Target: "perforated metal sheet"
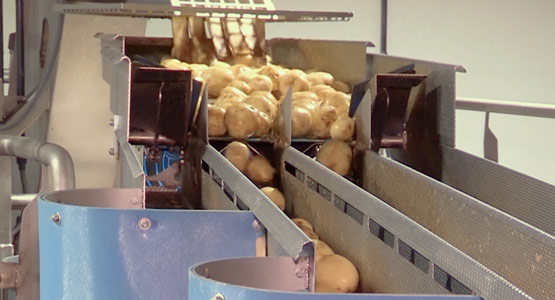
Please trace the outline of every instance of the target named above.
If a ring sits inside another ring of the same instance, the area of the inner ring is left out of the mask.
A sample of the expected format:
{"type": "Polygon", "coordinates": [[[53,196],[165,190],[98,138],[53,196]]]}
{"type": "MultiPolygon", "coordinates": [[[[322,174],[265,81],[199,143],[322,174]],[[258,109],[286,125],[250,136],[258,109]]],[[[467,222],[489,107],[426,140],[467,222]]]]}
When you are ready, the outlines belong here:
{"type": "Polygon", "coordinates": [[[443,155],[443,182],[511,215],[551,235],[555,235],[555,186],[546,183],[510,169],[493,162],[444,145],[442,149],[443,155]]]}
{"type": "MultiPolygon", "coordinates": [[[[365,158],[364,188],[398,210],[507,280],[535,299],[549,299],[555,297],[555,238],[515,218],[446,185],[430,178],[397,162],[369,152],[365,158]]],[[[482,281],[481,286],[486,290],[491,283],[481,279],[476,273],[468,278],[472,281],[482,281]]],[[[454,265],[468,273],[466,265],[454,265]]]]}
{"type": "MultiPolygon", "coordinates": [[[[284,151],[282,170],[283,187],[286,197],[295,202],[294,212],[314,223],[317,232],[342,254],[353,260],[360,268],[363,278],[363,289],[378,288],[377,292],[397,293],[402,292],[419,292],[430,293],[436,290],[435,285],[442,286],[454,293],[471,293],[486,299],[531,299],[526,294],[478,262],[379,199],[332,172],[295,149],[289,148],[284,151]],[[423,272],[427,264],[429,267],[428,272],[423,272]],[[315,186],[318,192],[309,190],[315,186]],[[325,203],[331,198],[334,202],[325,203]]],[[[401,200],[413,193],[405,190],[401,200]]]]}
{"type": "Polygon", "coordinates": [[[228,3],[227,0],[216,0],[186,1],[174,6],[171,0],[153,0],[148,2],[139,0],[129,0],[124,3],[99,3],[82,1],[74,2],[65,2],[54,5],[54,10],[60,12],[68,14],[85,14],[119,16],[148,17],[160,18],[161,17],[184,16],[221,18],[242,18],[259,19],[269,22],[292,21],[308,21],[312,22],[321,21],[348,21],[353,15],[351,12],[307,11],[268,10],[264,8],[267,4],[257,0],[250,2],[248,6],[243,5],[242,0],[239,0],[239,5],[234,1],[228,3]],[[226,4],[233,4],[234,8],[226,4]],[[191,3],[197,3],[200,5],[194,5],[191,3]]]}

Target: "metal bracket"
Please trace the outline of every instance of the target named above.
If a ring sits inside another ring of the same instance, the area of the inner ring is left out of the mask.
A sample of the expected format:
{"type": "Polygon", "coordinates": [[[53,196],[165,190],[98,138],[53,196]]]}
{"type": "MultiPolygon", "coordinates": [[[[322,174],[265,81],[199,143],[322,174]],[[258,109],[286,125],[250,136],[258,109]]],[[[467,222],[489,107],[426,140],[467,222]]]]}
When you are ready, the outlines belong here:
{"type": "Polygon", "coordinates": [[[15,263],[0,262],[0,289],[12,288],[16,288],[17,268],[18,265],[15,263]]]}

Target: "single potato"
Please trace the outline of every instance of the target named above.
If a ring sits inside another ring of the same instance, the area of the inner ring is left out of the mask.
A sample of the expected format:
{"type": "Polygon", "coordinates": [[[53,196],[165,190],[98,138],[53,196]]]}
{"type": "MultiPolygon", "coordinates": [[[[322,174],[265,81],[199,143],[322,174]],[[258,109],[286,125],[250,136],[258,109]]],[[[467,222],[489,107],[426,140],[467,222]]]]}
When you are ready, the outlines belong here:
{"type": "Polygon", "coordinates": [[[233,141],[225,148],[224,152],[224,156],[241,172],[245,172],[249,163],[251,156],[251,152],[247,145],[241,142],[233,141]]]}
{"type": "Polygon", "coordinates": [[[318,152],[316,158],[316,160],[333,171],[342,176],[348,175],[351,169],[352,157],[352,150],[350,146],[346,143],[341,141],[335,140],[330,140],[324,143],[318,152]]]}
{"type": "Polygon", "coordinates": [[[247,177],[251,179],[254,183],[261,184],[272,182],[274,178],[275,170],[270,163],[265,157],[261,155],[256,156],[252,157],[247,167],[246,173],[247,177]]]}
{"type": "Polygon", "coordinates": [[[212,105],[208,105],[208,136],[223,136],[227,130],[224,123],[225,109],[212,105]]]}
{"type": "Polygon", "coordinates": [[[321,106],[315,111],[311,128],[311,134],[319,138],[330,138],[330,129],[332,124],[338,119],[338,115],[336,109],[333,107],[325,105],[327,106],[321,106]]]}
{"type": "Polygon", "coordinates": [[[357,270],[353,263],[343,256],[337,254],[334,254],[323,257],[319,262],[316,268],[315,281],[315,291],[319,293],[351,293],[356,291],[359,281],[359,275],[357,270]]]}
{"type": "Polygon", "coordinates": [[[211,66],[203,72],[201,76],[205,81],[207,85],[209,96],[215,98],[219,97],[221,90],[225,88],[234,78],[235,76],[232,71],[228,68],[217,66],[211,66]]]}
{"type": "Polygon", "coordinates": [[[275,205],[283,211],[285,208],[286,203],[283,195],[277,188],[271,187],[263,187],[261,190],[275,205]]]}
{"type": "Polygon", "coordinates": [[[294,106],[292,109],[291,122],[291,137],[299,137],[306,136],[310,131],[311,126],[312,122],[312,115],[310,111],[302,107],[298,106],[294,106]]]}
{"type": "Polygon", "coordinates": [[[258,127],[258,110],[250,105],[243,103],[237,103],[228,107],[225,114],[224,118],[224,122],[228,132],[229,136],[238,139],[246,139],[255,133],[258,127]]]}
{"type": "Polygon", "coordinates": [[[347,116],[343,116],[336,120],[332,125],[330,129],[330,135],[332,139],[344,141],[351,141],[354,134],[355,128],[355,120],[347,116]]]}

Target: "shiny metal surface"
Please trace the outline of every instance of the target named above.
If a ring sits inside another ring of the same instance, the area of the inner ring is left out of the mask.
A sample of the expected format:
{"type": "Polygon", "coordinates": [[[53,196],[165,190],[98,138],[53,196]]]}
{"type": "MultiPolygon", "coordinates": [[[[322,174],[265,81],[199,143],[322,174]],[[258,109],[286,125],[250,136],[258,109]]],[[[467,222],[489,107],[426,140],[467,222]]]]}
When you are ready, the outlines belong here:
{"type": "Polygon", "coordinates": [[[534,117],[549,118],[555,118],[555,105],[531,103],[525,102],[507,101],[471,98],[457,98],[456,103],[456,109],[487,112],[505,114],[510,114],[534,117]]]}
{"type": "Polygon", "coordinates": [[[531,225],[555,238],[555,186],[541,181],[493,162],[450,147],[442,147],[444,165],[443,170],[443,182],[530,225],[531,225]]]}
{"type": "MultiPolygon", "coordinates": [[[[485,267],[499,275],[531,297],[537,299],[548,299],[555,295],[555,287],[552,283],[555,276],[555,237],[489,205],[393,160],[382,157],[374,153],[367,152],[365,156],[364,178],[363,183],[366,190],[464,253],[485,267]]],[[[452,263],[466,278],[485,289],[489,289],[491,282],[484,281],[482,276],[472,274],[467,263],[452,263]]],[[[483,294],[484,299],[501,299],[500,295],[483,294]]],[[[491,190],[495,188],[489,180],[491,190]]],[[[506,297],[512,297],[510,292],[506,297]]]]}
{"type": "MultiPolygon", "coordinates": [[[[482,263],[464,253],[465,249],[442,238],[442,231],[430,231],[420,224],[420,220],[412,220],[380,199],[327,169],[302,153],[290,147],[285,150],[281,167],[284,192],[287,199],[294,199],[292,214],[305,218],[314,225],[316,232],[339,253],[352,260],[359,268],[361,275],[362,290],[384,293],[419,293],[430,294],[454,292],[469,292],[484,299],[531,299],[527,295],[482,263]],[[451,282],[450,286],[446,285],[447,280],[451,282]]],[[[383,174],[378,174],[376,180],[384,177],[395,178],[393,190],[402,193],[396,197],[402,201],[416,193],[417,189],[411,185],[409,190],[399,188],[412,182],[411,177],[401,176],[392,167],[380,166],[367,166],[367,170],[378,170],[383,174]]],[[[455,221],[445,218],[452,225],[464,225],[469,222],[455,221]]],[[[440,194],[429,199],[450,199],[440,194]]],[[[410,176],[419,177],[424,175],[414,171],[410,176]]],[[[468,235],[461,235],[461,239],[468,239],[468,235]]],[[[382,184],[377,189],[390,187],[382,184]]],[[[374,152],[368,152],[373,156],[377,156],[374,152]]]]}
{"type": "MultiPolygon", "coordinates": [[[[255,256],[255,241],[259,234],[253,229],[252,224],[255,218],[251,212],[198,211],[171,210],[115,209],[68,205],[42,200],[46,198],[67,198],[79,204],[79,191],[66,193],[51,193],[38,199],[38,209],[40,273],[40,299],[80,299],[88,297],[95,299],[187,299],[188,269],[192,265],[203,261],[235,257],[255,256]],[[58,212],[62,221],[58,225],[50,218],[58,212]],[[150,222],[151,226],[142,226],[146,217],[150,222]]],[[[98,196],[100,200],[114,200],[122,197],[108,190],[109,198],[98,196]]],[[[87,196],[93,201],[94,189],[87,196]]]]}
{"type": "Polygon", "coordinates": [[[239,205],[238,203],[244,204],[243,209],[247,209],[253,212],[266,228],[287,252],[288,255],[296,259],[303,257],[313,257],[314,253],[313,245],[310,239],[276,206],[248,179],[243,175],[221,154],[211,146],[207,146],[204,154],[202,158],[203,162],[208,165],[212,179],[218,183],[220,187],[232,195],[233,202],[239,205]]]}
{"type": "Polygon", "coordinates": [[[140,189],[107,189],[80,189],[68,190],[61,192],[53,192],[39,195],[41,200],[68,205],[88,207],[107,208],[132,209],[144,209],[144,200],[140,189]]]}
{"type": "Polygon", "coordinates": [[[12,157],[0,156],[0,260],[5,257],[13,255],[12,234],[12,217],[11,202],[12,180],[12,167],[11,169],[12,157]]]}
{"type": "Polygon", "coordinates": [[[58,12],[74,14],[97,14],[115,16],[156,17],[169,17],[177,15],[185,16],[208,17],[221,18],[225,17],[232,18],[247,18],[264,20],[268,22],[289,21],[309,21],[313,22],[320,21],[347,21],[354,15],[349,12],[307,11],[292,11],[280,10],[252,9],[248,8],[220,7],[180,6],[172,6],[172,1],[167,0],[137,1],[130,0],[124,3],[110,3],[78,2],[71,3],[67,1],[60,3],[54,5],[54,10],[58,12]]]}
{"type": "Polygon", "coordinates": [[[347,299],[360,300],[364,299],[381,300],[396,300],[407,299],[422,300],[426,299],[433,300],[457,300],[470,299],[477,300],[481,298],[474,296],[452,295],[397,295],[375,294],[334,294],[308,293],[301,289],[301,283],[304,278],[298,271],[299,266],[289,257],[273,257],[271,258],[254,258],[223,260],[205,263],[194,266],[189,270],[189,299],[248,300],[281,300],[300,299],[307,300],[330,299],[347,299]],[[245,270],[239,273],[235,270],[245,270]]]}
{"type": "Polygon", "coordinates": [[[37,196],[37,194],[14,194],[16,195],[11,195],[12,207],[12,209],[17,210],[21,210],[23,209],[34,200],[37,196]]]}
{"type": "Polygon", "coordinates": [[[39,142],[29,138],[16,136],[0,136],[0,155],[5,155],[14,156],[37,161],[48,167],[50,174],[50,185],[47,190],[58,190],[71,189],[75,188],[75,173],[71,157],[65,149],[57,145],[44,142],[39,142]]]}

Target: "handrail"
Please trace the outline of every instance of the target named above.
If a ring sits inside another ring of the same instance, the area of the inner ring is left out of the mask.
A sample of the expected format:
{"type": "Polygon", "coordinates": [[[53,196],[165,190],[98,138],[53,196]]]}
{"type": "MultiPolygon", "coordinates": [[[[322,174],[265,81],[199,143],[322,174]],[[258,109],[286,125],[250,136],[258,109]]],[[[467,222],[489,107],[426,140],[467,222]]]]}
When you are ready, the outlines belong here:
{"type": "Polygon", "coordinates": [[[555,105],[549,104],[544,104],[510,101],[494,100],[474,98],[458,98],[455,103],[456,105],[456,109],[476,111],[495,113],[518,115],[525,116],[547,118],[551,118],[555,119],[555,105]]]}

